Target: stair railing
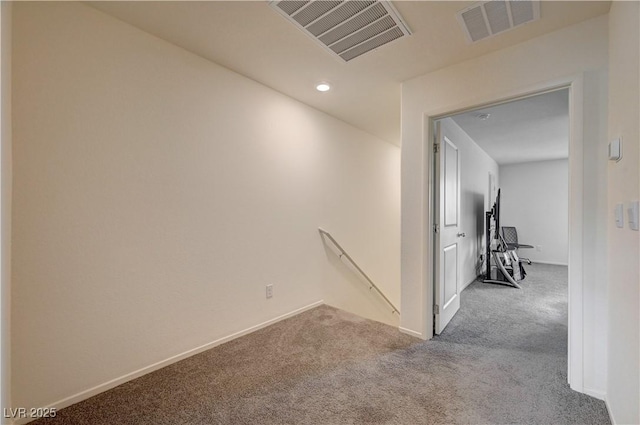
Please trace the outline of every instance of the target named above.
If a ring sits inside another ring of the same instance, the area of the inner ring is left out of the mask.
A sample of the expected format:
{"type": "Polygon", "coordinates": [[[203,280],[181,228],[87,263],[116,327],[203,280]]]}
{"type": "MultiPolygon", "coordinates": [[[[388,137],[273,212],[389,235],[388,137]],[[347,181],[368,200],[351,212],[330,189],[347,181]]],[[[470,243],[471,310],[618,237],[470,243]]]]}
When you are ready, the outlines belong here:
{"type": "Polygon", "coordinates": [[[379,288],[368,276],[357,264],[353,259],[342,247],[335,239],[330,233],[321,228],[318,229],[322,237],[327,237],[338,249],[340,251],[339,258],[345,257],[365,279],[369,285],[370,290],[374,289],[384,300],[388,304],[392,307],[392,314],[395,313],[399,315],[400,313],[399,309],[389,300],[379,288]]]}

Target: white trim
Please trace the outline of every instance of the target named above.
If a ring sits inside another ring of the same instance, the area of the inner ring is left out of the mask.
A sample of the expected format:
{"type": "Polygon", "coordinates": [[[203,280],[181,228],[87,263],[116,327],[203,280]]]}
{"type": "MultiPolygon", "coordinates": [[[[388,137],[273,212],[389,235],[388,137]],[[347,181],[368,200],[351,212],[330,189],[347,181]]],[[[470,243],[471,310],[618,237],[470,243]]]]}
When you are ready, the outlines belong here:
{"type": "Polygon", "coordinates": [[[465,290],[466,288],[479,279],[481,279],[482,275],[483,274],[479,274],[473,279],[467,283],[468,284],[463,285],[461,292],[465,290]]]}
{"type": "Polygon", "coordinates": [[[610,406],[608,398],[605,393],[604,402],[605,402],[605,406],[609,415],[610,421],[612,425],[616,425],[617,423],[613,414],[613,412],[610,406]]]}
{"type": "Polygon", "coordinates": [[[437,239],[432,229],[435,222],[437,213],[436,209],[435,196],[437,192],[435,186],[439,181],[439,177],[435,176],[435,168],[436,152],[434,152],[434,144],[437,143],[437,134],[435,126],[435,121],[427,114],[423,114],[423,133],[427,140],[422,142],[424,146],[426,143],[425,154],[423,160],[422,181],[428,182],[426,193],[427,198],[423,200],[421,215],[424,229],[423,238],[425,244],[423,249],[427,256],[422,256],[422,268],[423,280],[425,284],[423,318],[425,322],[425,339],[430,339],[434,337],[434,324],[435,316],[433,311],[436,279],[435,278],[436,264],[434,264],[436,251],[434,246],[437,239]]]}
{"type": "MultiPolygon", "coordinates": [[[[82,401],[127,382],[197,354],[271,325],[283,320],[324,304],[324,300],[320,300],[315,302],[243,330],[202,345],[153,364],[98,385],[71,396],[70,396],[44,407],[60,410],[71,405],[82,401]]],[[[15,425],[23,425],[36,419],[34,418],[24,418],[15,421],[15,425]]]]}
{"type": "Polygon", "coordinates": [[[423,340],[425,340],[427,339],[424,335],[419,332],[406,328],[400,326],[399,328],[398,328],[400,332],[405,334],[419,338],[423,340]]]}
{"type": "Polygon", "coordinates": [[[606,393],[596,390],[585,387],[584,388],[584,394],[588,395],[597,399],[605,401],[606,397],[606,393]]]}
{"type": "Polygon", "coordinates": [[[584,261],[583,244],[584,224],[583,220],[584,212],[584,169],[583,136],[584,123],[583,112],[583,102],[584,78],[582,73],[570,78],[569,103],[570,130],[569,141],[569,195],[568,264],[568,372],[567,378],[571,388],[579,392],[583,392],[584,368],[584,302],[583,291],[584,261]]]}

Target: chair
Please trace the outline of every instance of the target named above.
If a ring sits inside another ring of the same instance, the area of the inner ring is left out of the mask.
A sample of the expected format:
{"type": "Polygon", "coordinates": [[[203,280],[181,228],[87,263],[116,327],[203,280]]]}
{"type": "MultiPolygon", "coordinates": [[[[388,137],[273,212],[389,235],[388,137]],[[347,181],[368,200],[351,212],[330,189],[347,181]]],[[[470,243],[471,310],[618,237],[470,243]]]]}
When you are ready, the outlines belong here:
{"type": "MultiPolygon", "coordinates": [[[[531,249],[535,247],[531,245],[523,244],[519,243],[517,231],[516,227],[503,226],[501,229],[502,235],[508,249],[512,249],[517,252],[520,248],[531,249]]],[[[519,259],[526,262],[531,265],[530,259],[522,257],[519,259]]]]}

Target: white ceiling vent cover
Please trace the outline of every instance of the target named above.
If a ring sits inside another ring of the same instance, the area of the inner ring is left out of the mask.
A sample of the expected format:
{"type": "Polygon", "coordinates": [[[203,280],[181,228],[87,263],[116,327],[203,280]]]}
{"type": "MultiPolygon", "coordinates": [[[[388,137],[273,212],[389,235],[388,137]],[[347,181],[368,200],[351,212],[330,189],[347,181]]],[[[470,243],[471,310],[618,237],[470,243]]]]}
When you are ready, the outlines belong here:
{"type": "Polygon", "coordinates": [[[268,4],[313,39],[325,49],[345,61],[349,61],[361,55],[397,39],[411,34],[409,29],[393,6],[387,1],[371,0],[349,0],[345,1],[311,0],[302,1],[290,0],[273,0],[268,4]]]}
{"type": "Polygon", "coordinates": [[[457,17],[465,32],[468,41],[472,43],[495,35],[523,24],[535,21],[540,18],[540,5],[538,0],[491,0],[482,2],[476,3],[458,12],[457,17]]]}

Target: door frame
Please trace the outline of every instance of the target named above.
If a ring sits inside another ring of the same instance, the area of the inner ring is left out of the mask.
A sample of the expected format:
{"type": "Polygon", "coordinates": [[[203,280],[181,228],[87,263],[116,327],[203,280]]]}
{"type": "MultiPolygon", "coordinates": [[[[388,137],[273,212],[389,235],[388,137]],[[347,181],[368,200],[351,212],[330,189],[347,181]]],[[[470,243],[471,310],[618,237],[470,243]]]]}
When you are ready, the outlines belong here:
{"type": "MultiPolygon", "coordinates": [[[[584,393],[583,378],[584,374],[583,307],[583,208],[584,197],[583,188],[583,119],[584,110],[583,105],[584,77],[582,73],[502,94],[495,94],[488,98],[423,113],[423,146],[425,154],[424,159],[427,171],[434,162],[434,153],[435,121],[457,114],[472,110],[506,103],[558,90],[569,89],[569,188],[568,271],[568,366],[567,377],[571,388],[584,393]]],[[[433,173],[429,172],[423,177],[427,180],[424,210],[426,214],[425,221],[423,270],[434,270],[434,246],[435,240],[433,230],[435,221],[434,186],[437,182],[433,173]]],[[[433,325],[435,300],[434,296],[436,280],[432,271],[424,274],[424,288],[425,302],[424,306],[425,334],[419,336],[427,340],[434,337],[433,325]]]]}

